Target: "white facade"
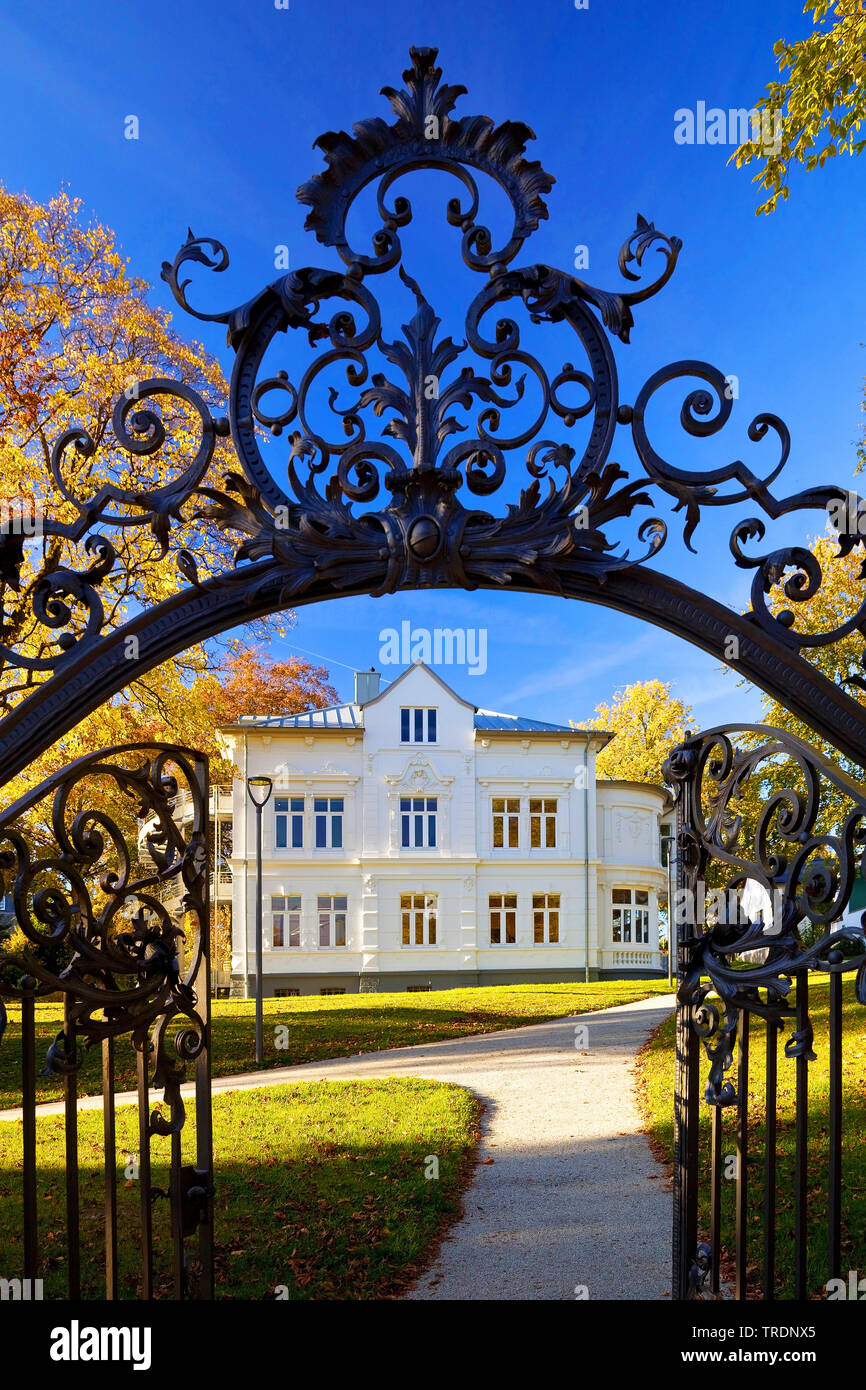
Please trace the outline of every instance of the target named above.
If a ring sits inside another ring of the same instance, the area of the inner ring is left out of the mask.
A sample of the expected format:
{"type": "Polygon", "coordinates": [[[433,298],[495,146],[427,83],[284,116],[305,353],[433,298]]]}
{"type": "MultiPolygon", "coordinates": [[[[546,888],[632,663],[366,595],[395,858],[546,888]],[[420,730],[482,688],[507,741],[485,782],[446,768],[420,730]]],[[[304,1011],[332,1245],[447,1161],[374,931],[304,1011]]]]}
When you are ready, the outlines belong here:
{"type": "Polygon", "coordinates": [[[662,789],[629,783],[595,782],[595,755],[611,736],[476,710],[423,665],[415,664],[380,694],[376,672],[357,676],[355,703],[280,719],[250,716],[221,732],[237,770],[233,801],[233,980],[242,988],[255,971],[256,815],[244,779],[265,774],[273,780],[273,793],[262,814],[264,993],[443,988],[461,984],[577,979],[662,972],[658,940],[658,900],[668,881],[660,857],[660,823],[669,803],[662,789]]]}

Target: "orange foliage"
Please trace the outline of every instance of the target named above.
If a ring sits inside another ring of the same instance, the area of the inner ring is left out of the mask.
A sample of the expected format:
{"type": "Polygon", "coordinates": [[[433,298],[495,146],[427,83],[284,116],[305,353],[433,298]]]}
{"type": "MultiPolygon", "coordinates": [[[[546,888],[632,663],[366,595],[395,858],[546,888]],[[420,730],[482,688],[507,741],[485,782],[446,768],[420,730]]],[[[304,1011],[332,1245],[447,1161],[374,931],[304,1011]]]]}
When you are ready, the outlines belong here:
{"type": "Polygon", "coordinates": [[[297,713],[310,709],[324,708],[339,702],[337,690],[329,682],[327,669],[293,655],[286,661],[272,662],[262,656],[261,648],[248,648],[230,656],[222,666],[223,678],[215,694],[214,705],[215,722],[219,724],[235,723],[242,714],[255,714],[272,716],[297,713]]]}

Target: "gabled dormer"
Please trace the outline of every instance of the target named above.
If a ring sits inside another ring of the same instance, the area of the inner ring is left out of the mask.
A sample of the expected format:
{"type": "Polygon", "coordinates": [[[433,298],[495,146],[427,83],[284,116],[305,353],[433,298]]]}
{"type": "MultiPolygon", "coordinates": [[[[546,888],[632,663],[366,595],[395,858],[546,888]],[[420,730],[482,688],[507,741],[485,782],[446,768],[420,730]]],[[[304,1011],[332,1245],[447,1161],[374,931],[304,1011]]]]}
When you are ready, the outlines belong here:
{"type": "Polygon", "coordinates": [[[363,719],[368,746],[410,752],[444,750],[469,752],[473,746],[475,706],[461,698],[432,670],[421,662],[407,669],[379,694],[363,705],[363,719]]]}

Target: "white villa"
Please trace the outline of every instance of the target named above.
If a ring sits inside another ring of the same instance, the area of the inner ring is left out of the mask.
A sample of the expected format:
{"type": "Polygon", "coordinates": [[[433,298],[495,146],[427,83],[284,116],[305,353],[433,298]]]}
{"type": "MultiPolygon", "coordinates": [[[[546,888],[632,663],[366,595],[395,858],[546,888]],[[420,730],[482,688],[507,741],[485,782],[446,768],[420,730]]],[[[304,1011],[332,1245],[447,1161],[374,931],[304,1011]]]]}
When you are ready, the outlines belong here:
{"type": "Polygon", "coordinates": [[[428,990],[464,985],[576,980],[661,974],[664,965],[658,942],[658,902],[668,889],[659,841],[670,820],[670,800],[662,788],[623,781],[595,781],[595,757],[612,735],[477,709],[445,684],[430,668],[418,662],[381,691],[378,671],[356,674],[354,702],[282,718],[249,715],[220,732],[238,773],[233,790],[233,900],[232,989],[252,992],[255,968],[256,812],[247,793],[247,777],[270,776],[274,790],[262,813],[264,992],[266,996],[387,990],[428,990]]]}

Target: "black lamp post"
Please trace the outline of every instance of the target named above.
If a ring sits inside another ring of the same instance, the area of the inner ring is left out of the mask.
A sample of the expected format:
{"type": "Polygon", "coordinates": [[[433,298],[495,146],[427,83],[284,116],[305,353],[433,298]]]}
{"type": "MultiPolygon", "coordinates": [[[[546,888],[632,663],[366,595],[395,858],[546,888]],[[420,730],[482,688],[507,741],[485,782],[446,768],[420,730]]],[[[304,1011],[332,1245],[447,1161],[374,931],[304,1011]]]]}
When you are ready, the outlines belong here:
{"type": "Polygon", "coordinates": [[[667,850],[668,904],[668,983],[673,984],[673,974],[675,953],[676,949],[675,936],[673,889],[673,877],[675,837],[671,833],[664,838],[667,850]]]}
{"type": "Polygon", "coordinates": [[[265,776],[247,777],[248,794],[256,809],[256,860],[257,870],[256,893],[256,923],[255,938],[256,960],[256,1036],[255,1040],[256,1062],[260,1066],[263,1062],[263,1007],[262,1002],[263,980],[263,956],[262,933],[263,910],[262,859],[262,812],[272,793],[273,787],[272,778],[265,776]]]}

